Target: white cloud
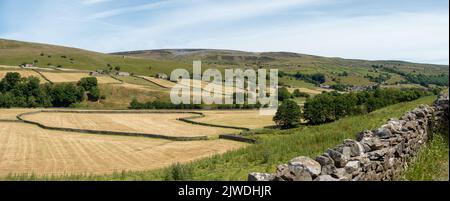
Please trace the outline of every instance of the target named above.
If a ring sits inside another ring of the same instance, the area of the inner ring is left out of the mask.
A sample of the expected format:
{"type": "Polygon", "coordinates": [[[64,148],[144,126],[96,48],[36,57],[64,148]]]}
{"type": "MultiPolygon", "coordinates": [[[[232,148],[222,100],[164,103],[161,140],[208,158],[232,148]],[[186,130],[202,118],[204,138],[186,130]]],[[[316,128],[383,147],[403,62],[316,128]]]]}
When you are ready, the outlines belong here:
{"type": "MultiPolygon", "coordinates": [[[[156,2],[152,3],[144,4],[137,6],[126,7],[114,9],[109,10],[96,13],[88,18],[92,19],[97,19],[111,17],[119,15],[123,15],[129,13],[144,11],[152,10],[161,7],[161,6],[169,3],[169,1],[163,1],[161,2],[156,2]]],[[[98,0],[93,0],[96,1],[100,1],[98,0]]]]}
{"type": "Polygon", "coordinates": [[[234,33],[226,33],[192,41],[186,45],[192,47],[235,49],[253,51],[288,51],[325,56],[381,60],[389,59],[431,63],[449,64],[449,44],[448,13],[396,13],[382,16],[368,16],[345,18],[325,18],[307,23],[294,23],[282,26],[265,27],[261,29],[250,29],[234,33]]]}
{"type": "Polygon", "coordinates": [[[381,12],[377,15],[342,15],[326,13],[326,10],[312,9],[307,6],[328,3],[328,0],[291,0],[281,1],[261,0],[208,2],[203,0],[184,1],[178,0],[170,0],[100,12],[92,15],[92,11],[74,9],[73,13],[58,14],[58,19],[50,14],[44,20],[31,22],[20,29],[8,30],[9,34],[4,33],[1,37],[8,38],[65,45],[103,52],[109,52],[144,49],[175,48],[213,48],[255,51],[289,51],[317,55],[378,60],[385,59],[405,60],[417,62],[449,64],[449,27],[448,10],[428,10],[406,13],[389,11],[381,12]],[[126,14],[143,11],[142,18],[132,19],[126,14]],[[114,19],[104,20],[104,18],[123,15],[116,25],[114,19]],[[30,26],[41,28],[37,31],[29,28],[30,26]],[[130,23],[122,23],[128,19],[130,23]]]}
{"type": "Polygon", "coordinates": [[[101,3],[105,3],[109,1],[113,1],[111,0],[82,0],[81,3],[87,5],[97,4],[101,3]]]}

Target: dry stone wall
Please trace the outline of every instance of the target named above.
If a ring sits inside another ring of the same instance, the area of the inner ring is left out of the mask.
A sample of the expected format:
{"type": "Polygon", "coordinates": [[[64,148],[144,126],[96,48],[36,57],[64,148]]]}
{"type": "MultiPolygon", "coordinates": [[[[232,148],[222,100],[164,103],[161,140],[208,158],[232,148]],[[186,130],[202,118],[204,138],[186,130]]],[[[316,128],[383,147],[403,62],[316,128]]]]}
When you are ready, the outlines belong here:
{"type": "Polygon", "coordinates": [[[276,169],[276,173],[272,174],[264,173],[251,173],[247,176],[249,181],[385,181],[394,180],[400,176],[407,166],[409,161],[415,157],[422,145],[426,143],[428,138],[432,137],[434,129],[446,129],[448,135],[448,105],[449,99],[448,95],[441,94],[432,107],[423,105],[403,115],[399,120],[395,119],[391,119],[386,123],[380,127],[371,131],[367,130],[361,132],[357,135],[356,140],[348,139],[341,144],[333,148],[329,149],[324,153],[314,159],[302,156],[293,159],[287,164],[279,165],[276,169]]]}

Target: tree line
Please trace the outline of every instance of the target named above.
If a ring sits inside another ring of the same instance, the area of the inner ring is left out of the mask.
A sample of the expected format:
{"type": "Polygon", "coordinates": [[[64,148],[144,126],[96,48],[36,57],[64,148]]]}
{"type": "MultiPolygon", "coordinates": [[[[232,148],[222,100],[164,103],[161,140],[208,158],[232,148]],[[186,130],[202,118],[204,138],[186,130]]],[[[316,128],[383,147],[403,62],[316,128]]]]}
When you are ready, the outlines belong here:
{"type": "Polygon", "coordinates": [[[278,76],[281,77],[287,76],[292,77],[298,80],[302,80],[306,82],[313,83],[311,84],[319,85],[325,82],[326,82],[326,77],[324,74],[320,73],[309,74],[305,74],[298,72],[295,74],[289,74],[282,71],[279,71],[278,76]]]}
{"type": "Polygon", "coordinates": [[[421,86],[428,87],[428,85],[433,84],[439,86],[449,86],[449,76],[445,74],[433,75],[427,75],[419,73],[418,74],[408,73],[403,72],[394,68],[389,68],[383,67],[382,69],[387,72],[394,73],[395,73],[404,77],[408,82],[416,84],[420,84],[421,86]]]}
{"type": "Polygon", "coordinates": [[[97,80],[95,77],[83,78],[76,84],[72,83],[50,84],[49,83],[41,84],[39,78],[35,77],[22,77],[18,72],[8,72],[4,78],[0,82],[0,108],[23,107],[68,107],[76,103],[82,102],[86,95],[89,100],[96,101],[100,98],[100,91],[97,85],[97,80]]]}
{"type": "Polygon", "coordinates": [[[375,110],[397,103],[415,100],[426,95],[430,95],[430,93],[424,90],[418,89],[388,89],[376,88],[375,90],[348,93],[344,94],[336,92],[332,92],[320,94],[306,101],[304,105],[302,116],[308,123],[313,125],[331,122],[335,121],[347,116],[369,113],[375,110]]]}
{"type": "Polygon", "coordinates": [[[129,108],[130,109],[185,109],[218,109],[222,110],[239,109],[258,109],[262,107],[268,107],[267,105],[263,106],[259,101],[255,104],[249,104],[246,102],[242,104],[235,104],[237,103],[229,104],[207,104],[209,105],[203,104],[184,104],[182,103],[178,104],[174,104],[170,102],[158,101],[159,100],[155,101],[140,102],[134,97],[130,103],[129,108]]]}
{"type": "Polygon", "coordinates": [[[273,119],[277,126],[284,129],[295,127],[300,124],[300,119],[303,118],[308,124],[315,125],[332,122],[347,116],[369,113],[375,110],[397,103],[415,100],[423,96],[430,95],[430,92],[420,89],[383,89],[379,87],[368,91],[346,93],[330,92],[326,92],[307,99],[305,103],[302,111],[296,102],[291,99],[284,100],[278,109],[276,114],[273,119]]]}

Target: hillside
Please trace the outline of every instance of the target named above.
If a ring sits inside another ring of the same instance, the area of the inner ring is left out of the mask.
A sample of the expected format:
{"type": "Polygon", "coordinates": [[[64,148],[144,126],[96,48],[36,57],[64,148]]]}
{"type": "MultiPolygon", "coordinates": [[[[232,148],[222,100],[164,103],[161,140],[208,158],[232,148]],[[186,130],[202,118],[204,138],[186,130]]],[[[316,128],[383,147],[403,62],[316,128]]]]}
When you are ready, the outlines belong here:
{"type": "MultiPolygon", "coordinates": [[[[163,49],[159,50],[148,50],[113,53],[113,55],[120,55],[151,59],[161,61],[175,61],[188,64],[194,60],[202,60],[203,64],[215,66],[220,69],[227,68],[263,68],[267,69],[272,68],[277,68],[286,74],[293,75],[298,72],[305,74],[323,73],[326,77],[326,84],[330,85],[337,84],[345,84],[359,86],[370,85],[376,83],[378,79],[382,79],[386,85],[392,85],[410,83],[403,74],[422,74],[428,76],[435,76],[443,74],[448,75],[449,66],[443,65],[423,64],[400,61],[373,61],[324,57],[309,55],[287,52],[262,52],[258,53],[229,50],[195,49],[163,49]]],[[[295,87],[304,87],[313,88],[311,84],[301,80],[292,79],[292,76],[281,77],[280,82],[283,84],[295,87]]]]}
{"type": "Polygon", "coordinates": [[[315,86],[306,80],[296,79],[293,75],[300,73],[308,75],[318,73],[325,75],[325,84],[330,85],[339,84],[359,86],[365,86],[380,82],[386,85],[405,87],[419,87],[420,81],[412,83],[404,75],[424,75],[427,80],[436,78],[431,76],[442,76],[440,80],[448,80],[449,67],[445,65],[422,64],[399,61],[374,61],[334,58],[323,57],[287,52],[262,52],[258,53],[229,50],[195,49],[174,49],[148,50],[107,54],[78,49],[52,45],[24,42],[0,39],[0,65],[17,66],[24,63],[33,63],[39,67],[54,67],[89,70],[106,69],[120,67],[121,71],[133,72],[138,75],[152,76],[157,73],[163,72],[169,74],[175,68],[192,69],[192,60],[202,60],[204,68],[215,67],[222,71],[227,68],[251,68],[255,69],[262,68],[277,68],[287,76],[280,77],[280,84],[295,87],[315,88],[315,86]],[[400,84],[416,84],[414,85],[398,85],[400,84]]]}
{"type": "Polygon", "coordinates": [[[137,58],[133,57],[126,57],[106,54],[73,48],[51,45],[16,41],[0,39],[0,65],[18,66],[24,63],[34,63],[35,66],[42,67],[57,67],[73,69],[92,70],[113,68],[119,66],[121,71],[126,71],[144,75],[151,75],[157,72],[170,72],[172,68],[180,67],[180,63],[169,61],[158,61],[150,59],[137,58]]]}

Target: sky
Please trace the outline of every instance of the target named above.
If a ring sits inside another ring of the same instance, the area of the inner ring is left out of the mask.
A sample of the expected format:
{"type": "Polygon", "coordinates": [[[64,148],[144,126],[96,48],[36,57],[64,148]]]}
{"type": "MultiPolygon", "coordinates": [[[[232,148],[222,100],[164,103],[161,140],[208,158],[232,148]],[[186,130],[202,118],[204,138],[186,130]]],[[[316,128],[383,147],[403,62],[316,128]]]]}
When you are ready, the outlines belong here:
{"type": "Polygon", "coordinates": [[[137,50],[176,48],[197,48],[228,49],[259,52],[272,51],[285,51],[324,56],[374,60],[401,60],[415,62],[441,64],[449,65],[449,0],[266,0],[89,0],[0,0],[0,38],[61,45],[108,53],[113,52],[137,50]]]}

